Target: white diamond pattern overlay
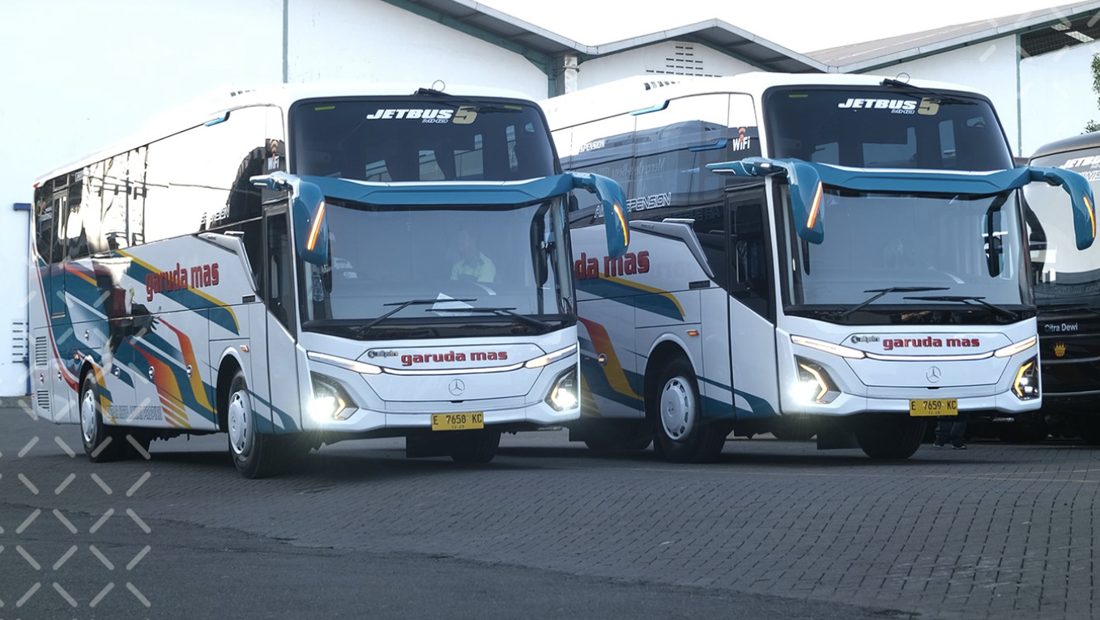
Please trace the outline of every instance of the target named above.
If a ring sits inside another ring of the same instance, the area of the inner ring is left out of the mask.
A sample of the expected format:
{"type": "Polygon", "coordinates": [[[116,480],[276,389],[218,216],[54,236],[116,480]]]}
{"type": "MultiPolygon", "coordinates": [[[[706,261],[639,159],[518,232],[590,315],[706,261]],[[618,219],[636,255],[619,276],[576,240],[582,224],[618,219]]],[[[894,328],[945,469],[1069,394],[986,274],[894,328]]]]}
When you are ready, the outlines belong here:
{"type": "MultiPolygon", "coordinates": [[[[10,551],[14,550],[24,563],[27,570],[37,574],[59,571],[81,553],[89,553],[109,574],[121,568],[131,572],[150,552],[153,547],[146,545],[130,559],[115,558],[125,563],[120,565],[94,544],[83,545],[72,544],[56,559],[43,558],[29,541],[9,540],[0,547],[0,554],[12,557],[10,551]]],[[[22,592],[5,591],[4,584],[0,584],[0,609],[13,606],[26,614],[34,614],[33,602],[40,593],[52,591],[69,607],[75,610],[83,606],[94,610],[119,584],[110,579],[90,600],[80,602],[78,589],[69,588],[61,581],[40,578],[22,592]]],[[[81,535],[78,519],[73,519],[80,509],[65,514],[66,505],[53,508],[34,508],[18,523],[0,524],[0,535],[21,535],[49,525],[50,519],[40,520],[46,511],[74,537],[81,535]]],[[[42,488],[42,476],[36,476],[29,460],[26,470],[6,478],[0,474],[0,484],[10,494],[22,489],[28,495],[26,504],[34,504],[36,498],[50,497],[50,487],[42,488]]],[[[122,497],[99,473],[92,473],[85,478],[70,472],[52,491],[55,498],[89,479],[108,498],[122,497]]],[[[31,438],[15,453],[8,452],[6,456],[24,459],[51,443],[36,436],[31,438]]],[[[106,525],[118,511],[108,507],[84,533],[93,535],[106,525]]],[[[126,581],[122,585],[143,608],[150,608],[153,604],[132,581],[126,581]]],[[[132,523],[145,534],[151,533],[151,528],[131,507],[121,509],[132,523]]],[[[146,471],[126,488],[124,498],[132,498],[152,476],[146,471]]],[[[59,435],[52,442],[76,463],[77,452],[59,435]]],[[[131,435],[127,440],[136,455],[147,461],[152,457],[131,435]]],[[[34,419],[38,419],[31,408],[24,406],[24,411],[34,419]]],[[[82,578],[95,582],[94,573],[82,578]]],[[[111,470],[103,468],[102,472],[109,477],[111,470]]],[[[0,459],[6,455],[0,451],[0,459]]]]}

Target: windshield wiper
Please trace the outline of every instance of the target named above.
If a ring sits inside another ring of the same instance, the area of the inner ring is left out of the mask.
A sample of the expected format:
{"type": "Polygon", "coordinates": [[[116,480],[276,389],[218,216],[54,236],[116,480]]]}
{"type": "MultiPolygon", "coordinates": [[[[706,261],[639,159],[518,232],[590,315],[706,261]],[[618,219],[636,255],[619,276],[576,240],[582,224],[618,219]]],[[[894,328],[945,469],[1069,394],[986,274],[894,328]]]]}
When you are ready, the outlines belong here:
{"type": "Polygon", "coordinates": [[[980,296],[968,296],[961,295],[957,296],[921,296],[905,297],[905,299],[929,301],[959,302],[970,306],[973,302],[985,307],[1012,320],[1018,321],[1022,318],[1018,313],[1008,309],[985,301],[985,298],[980,296]]]}
{"type": "Polygon", "coordinates": [[[865,293],[877,293],[861,303],[851,307],[837,314],[835,318],[840,319],[844,318],[864,308],[887,294],[894,293],[902,293],[923,292],[939,290],[948,290],[948,287],[933,287],[912,286],[908,287],[891,287],[880,289],[870,289],[862,291],[865,293]]]}
{"type": "Polygon", "coordinates": [[[476,299],[449,299],[415,299],[402,302],[395,302],[384,304],[384,306],[397,306],[396,308],[375,318],[364,325],[358,327],[357,332],[361,335],[375,325],[406,308],[413,305],[430,305],[439,303],[460,302],[467,302],[476,301],[476,299]]]}
{"type": "MultiPolygon", "coordinates": [[[[493,307],[466,307],[462,308],[444,308],[432,309],[433,312],[470,312],[489,313],[516,318],[522,321],[541,329],[552,330],[553,326],[546,322],[536,318],[515,312],[515,308],[493,307]]],[[[471,301],[469,300],[454,300],[457,301],[471,301]]]]}
{"type": "MultiPolygon", "coordinates": [[[[483,312],[491,314],[496,314],[517,319],[530,325],[534,325],[538,328],[544,330],[552,330],[554,326],[549,323],[540,319],[516,312],[516,308],[477,308],[472,306],[469,308],[432,308],[431,312],[483,312]]],[[[455,301],[472,301],[468,299],[455,299],[455,301]]]]}
{"type": "Polygon", "coordinates": [[[447,93],[443,91],[430,88],[420,88],[413,94],[417,96],[427,96],[446,99],[457,105],[465,105],[474,107],[478,113],[492,113],[496,112],[515,113],[522,111],[522,106],[516,105],[501,105],[497,104],[480,102],[476,100],[447,93]]]}
{"type": "Polygon", "coordinates": [[[941,104],[977,105],[977,102],[937,92],[937,91],[912,85],[907,82],[901,80],[886,78],[881,83],[882,86],[893,87],[907,90],[912,93],[922,95],[941,104]]]}

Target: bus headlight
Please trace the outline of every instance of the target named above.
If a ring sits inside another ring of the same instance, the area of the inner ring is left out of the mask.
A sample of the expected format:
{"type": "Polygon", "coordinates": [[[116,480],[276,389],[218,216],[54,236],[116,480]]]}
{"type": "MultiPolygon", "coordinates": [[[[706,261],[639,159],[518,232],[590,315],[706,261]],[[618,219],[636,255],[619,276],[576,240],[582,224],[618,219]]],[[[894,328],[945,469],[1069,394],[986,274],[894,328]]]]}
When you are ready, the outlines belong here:
{"type": "Polygon", "coordinates": [[[336,420],[346,420],[352,415],[357,407],[344,389],[337,383],[327,379],[316,373],[311,373],[312,385],[312,397],[308,405],[308,413],[313,420],[320,422],[336,420]]]}
{"type": "Polygon", "coordinates": [[[556,411],[560,412],[576,408],[579,402],[577,372],[575,365],[561,374],[556,378],[548,396],[545,401],[556,411]]]}
{"type": "Polygon", "coordinates": [[[813,402],[823,404],[831,403],[840,393],[835,384],[825,369],[817,363],[796,356],[795,359],[798,371],[798,382],[794,390],[796,398],[802,402],[813,402]]]}
{"type": "Polygon", "coordinates": [[[1013,393],[1021,400],[1030,400],[1040,397],[1040,388],[1037,358],[1032,358],[1018,368],[1012,387],[1013,393]]]}

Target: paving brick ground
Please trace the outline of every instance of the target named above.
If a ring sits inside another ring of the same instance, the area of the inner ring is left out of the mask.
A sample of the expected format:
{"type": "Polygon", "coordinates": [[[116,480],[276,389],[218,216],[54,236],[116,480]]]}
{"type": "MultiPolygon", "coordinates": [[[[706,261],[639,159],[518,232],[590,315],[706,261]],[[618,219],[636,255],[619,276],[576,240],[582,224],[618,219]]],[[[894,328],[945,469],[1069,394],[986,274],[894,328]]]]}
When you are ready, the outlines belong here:
{"type": "MultiPolygon", "coordinates": [[[[58,537],[99,528],[134,540],[117,548],[112,564],[126,565],[146,546],[156,546],[157,531],[143,532],[140,522],[178,522],[291,542],[298,546],[454,558],[491,564],[542,569],[583,577],[690,586],[723,593],[744,592],[894,611],[885,617],[1024,619],[1099,617],[1097,523],[1100,514],[1100,450],[1064,441],[1027,447],[977,441],[966,452],[923,447],[909,462],[876,463],[851,450],[818,452],[812,443],[782,442],[764,438],[729,440],[719,463],[685,466],[658,462],[648,453],[597,457],[556,431],[506,436],[498,459],[486,466],[459,466],[445,459],[404,460],[400,440],[357,441],[324,448],[297,475],[257,481],[239,479],[224,455],[224,436],[153,443],[152,460],[93,465],[80,454],[78,428],[35,421],[16,408],[0,409],[0,502],[40,511],[35,531],[48,526],[58,537]]],[[[0,564],[18,557],[20,523],[0,522],[0,564]]],[[[13,600],[0,585],[0,600],[13,600]]]]}

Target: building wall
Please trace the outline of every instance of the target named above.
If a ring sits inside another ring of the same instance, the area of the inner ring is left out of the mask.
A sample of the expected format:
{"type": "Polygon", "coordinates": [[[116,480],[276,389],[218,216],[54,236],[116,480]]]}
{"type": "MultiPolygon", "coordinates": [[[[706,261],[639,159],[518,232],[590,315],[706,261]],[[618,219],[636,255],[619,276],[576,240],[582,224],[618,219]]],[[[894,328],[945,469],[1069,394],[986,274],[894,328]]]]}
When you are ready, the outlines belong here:
{"type": "Polygon", "coordinates": [[[581,89],[623,78],[647,73],[727,76],[757,70],[754,66],[730,57],[723,53],[698,43],[671,41],[663,41],[649,46],[587,60],[579,65],[578,85],[581,89]]]}
{"type": "MultiPolygon", "coordinates": [[[[139,131],[146,120],[208,93],[281,82],[283,71],[283,0],[192,0],[182,3],[112,0],[55,3],[35,0],[5,0],[0,26],[0,80],[4,87],[0,103],[0,242],[6,267],[0,271],[0,289],[8,300],[24,300],[28,290],[28,212],[12,210],[13,203],[32,203],[35,178],[139,131]]],[[[548,78],[534,65],[517,54],[377,0],[289,0],[289,81],[341,80],[412,81],[429,87],[436,78],[453,85],[462,82],[510,88],[540,100],[548,94],[548,78]]],[[[0,396],[23,395],[26,390],[26,370],[21,358],[13,359],[12,323],[26,320],[25,302],[0,304],[0,396]]]]}
{"type": "Polygon", "coordinates": [[[475,38],[446,26],[419,17],[403,9],[377,1],[349,0],[328,0],[321,2],[289,2],[290,82],[357,79],[412,82],[429,88],[438,79],[450,86],[467,84],[516,90],[536,99],[545,98],[549,92],[550,78],[531,62],[492,43],[475,38]]]}
{"type": "Polygon", "coordinates": [[[1017,66],[1016,37],[1012,35],[991,41],[912,61],[901,63],[872,72],[877,75],[894,78],[906,73],[913,79],[932,80],[953,83],[979,91],[991,99],[1004,128],[1014,155],[1019,155],[1020,117],[1017,102],[1017,66]]]}
{"type": "Polygon", "coordinates": [[[913,77],[953,82],[980,90],[991,98],[1005,127],[1014,155],[1027,157],[1047,142],[1083,133],[1089,120],[1100,121],[1099,97],[1092,89],[1093,80],[1091,66],[1092,56],[1100,52],[1100,43],[1085,44],[1028,58],[1018,59],[1015,34],[991,41],[926,58],[898,64],[875,72],[889,77],[904,72],[913,77]]]}
{"type": "Polygon", "coordinates": [[[1021,106],[1023,120],[1021,151],[1027,157],[1039,147],[1049,142],[1083,133],[1089,120],[1100,122],[1100,110],[1097,93],[1092,90],[1093,81],[1091,65],[1093,55],[1100,52],[1100,44],[1091,43],[1025,59],[1020,62],[1021,106]]]}

